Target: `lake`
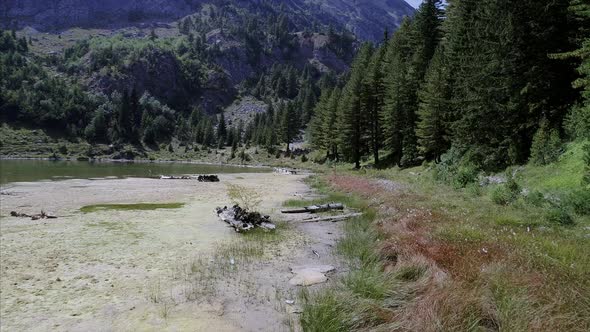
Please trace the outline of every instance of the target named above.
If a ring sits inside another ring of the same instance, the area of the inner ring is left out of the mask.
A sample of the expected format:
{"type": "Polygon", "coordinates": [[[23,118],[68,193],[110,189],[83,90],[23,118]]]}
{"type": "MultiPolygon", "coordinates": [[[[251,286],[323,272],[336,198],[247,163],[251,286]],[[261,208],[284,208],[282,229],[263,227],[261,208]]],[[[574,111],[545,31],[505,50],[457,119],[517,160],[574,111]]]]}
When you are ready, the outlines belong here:
{"type": "Polygon", "coordinates": [[[83,179],[113,177],[119,178],[134,177],[148,177],[164,175],[204,174],[227,173],[257,173],[270,172],[271,168],[261,168],[189,163],[173,162],[101,162],[32,160],[14,160],[0,159],[0,185],[12,182],[27,182],[47,180],[62,180],[72,178],[83,179]]]}

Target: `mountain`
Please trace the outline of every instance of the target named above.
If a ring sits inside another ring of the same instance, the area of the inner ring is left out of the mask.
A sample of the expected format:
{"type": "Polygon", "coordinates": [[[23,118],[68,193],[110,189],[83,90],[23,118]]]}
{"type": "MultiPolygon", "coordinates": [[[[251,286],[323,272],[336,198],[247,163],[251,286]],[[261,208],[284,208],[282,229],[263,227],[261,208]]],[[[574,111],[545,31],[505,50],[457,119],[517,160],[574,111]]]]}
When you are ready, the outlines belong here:
{"type": "Polygon", "coordinates": [[[384,26],[393,31],[401,23],[402,17],[414,14],[414,9],[403,0],[292,0],[280,1],[258,0],[238,0],[234,1],[212,0],[91,0],[4,0],[0,5],[0,21],[3,28],[13,28],[17,29],[29,26],[45,31],[50,31],[76,27],[91,27],[112,28],[157,21],[172,21],[200,10],[204,4],[212,4],[218,6],[233,4],[242,7],[271,5],[281,5],[284,10],[296,14],[309,22],[316,21],[326,25],[344,26],[352,32],[360,39],[378,41],[382,39],[384,26]]]}
{"type": "Polygon", "coordinates": [[[377,41],[381,41],[383,36],[385,26],[391,31],[400,25],[404,16],[412,16],[416,10],[403,0],[310,0],[307,3],[315,5],[321,11],[330,15],[356,35],[359,39],[377,41]]]}

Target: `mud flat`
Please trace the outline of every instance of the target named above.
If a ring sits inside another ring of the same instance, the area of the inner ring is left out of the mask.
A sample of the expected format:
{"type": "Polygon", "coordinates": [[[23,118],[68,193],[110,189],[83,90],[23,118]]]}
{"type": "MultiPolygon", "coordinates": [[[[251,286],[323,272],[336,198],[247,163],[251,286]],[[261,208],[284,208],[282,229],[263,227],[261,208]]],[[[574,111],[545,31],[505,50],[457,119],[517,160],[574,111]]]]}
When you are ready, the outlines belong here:
{"type": "Polygon", "coordinates": [[[297,329],[296,300],[298,288],[287,284],[291,276],[289,266],[311,263],[336,264],[330,250],[339,234],[338,225],[331,223],[322,225],[299,224],[293,219],[283,222],[277,234],[259,241],[256,236],[246,239],[218,220],[213,208],[229,203],[225,183],[232,183],[254,189],[262,198],[261,210],[278,220],[282,201],[310,193],[301,175],[288,176],[266,173],[220,174],[221,183],[202,183],[195,181],[165,181],[146,178],[74,180],[11,183],[1,189],[0,230],[0,303],[1,329],[8,331],[26,330],[97,331],[276,331],[297,329]],[[29,213],[50,212],[60,218],[33,220],[9,216],[12,210],[29,213]],[[100,205],[149,203],[154,205],[138,205],[138,209],[102,209],[100,205]],[[95,208],[80,208],[99,205],[95,208]],[[160,206],[169,208],[151,209],[160,206]]]}

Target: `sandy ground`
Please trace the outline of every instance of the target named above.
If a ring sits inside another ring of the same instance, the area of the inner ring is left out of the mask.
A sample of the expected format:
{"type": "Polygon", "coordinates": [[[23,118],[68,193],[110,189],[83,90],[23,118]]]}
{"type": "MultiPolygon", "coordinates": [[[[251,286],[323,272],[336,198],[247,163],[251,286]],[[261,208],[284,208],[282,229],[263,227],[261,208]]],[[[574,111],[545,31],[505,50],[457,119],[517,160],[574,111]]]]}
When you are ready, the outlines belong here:
{"type": "Polygon", "coordinates": [[[295,299],[299,288],[288,285],[291,265],[323,263],[335,264],[331,249],[340,233],[337,224],[300,223],[292,216],[281,240],[264,249],[264,256],[248,262],[238,259],[230,265],[222,258],[214,258],[214,249],[242,238],[218,220],[213,208],[229,204],[224,183],[235,183],[256,190],[263,198],[261,210],[276,218],[284,218],[279,211],[282,202],[295,196],[307,197],[312,194],[302,180],[304,176],[291,176],[272,174],[221,174],[221,183],[202,183],[182,180],[128,179],[67,180],[52,182],[18,183],[2,188],[0,215],[0,323],[1,331],[162,331],[285,331],[297,329],[297,305],[286,305],[285,300],[295,299]],[[136,203],[141,202],[184,202],[185,206],[178,209],[143,211],[103,211],[83,213],[78,210],[84,205],[105,203],[136,203]],[[37,214],[41,209],[55,213],[60,218],[34,221],[27,218],[9,217],[10,210],[37,214]],[[203,267],[208,277],[195,277],[203,267]],[[312,251],[320,253],[319,259],[312,251]]]}

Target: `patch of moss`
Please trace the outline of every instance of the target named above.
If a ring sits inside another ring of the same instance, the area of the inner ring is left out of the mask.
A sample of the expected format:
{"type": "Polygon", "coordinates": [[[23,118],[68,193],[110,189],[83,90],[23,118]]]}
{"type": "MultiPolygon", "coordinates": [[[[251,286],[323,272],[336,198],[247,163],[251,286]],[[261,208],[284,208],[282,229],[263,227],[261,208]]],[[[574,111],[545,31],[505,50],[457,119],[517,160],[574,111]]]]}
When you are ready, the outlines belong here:
{"type": "Polygon", "coordinates": [[[109,210],[145,210],[168,209],[177,209],[183,207],[186,203],[136,203],[134,204],[104,204],[88,205],[81,208],[80,207],[80,211],[84,213],[89,213],[98,211],[109,210]]]}

